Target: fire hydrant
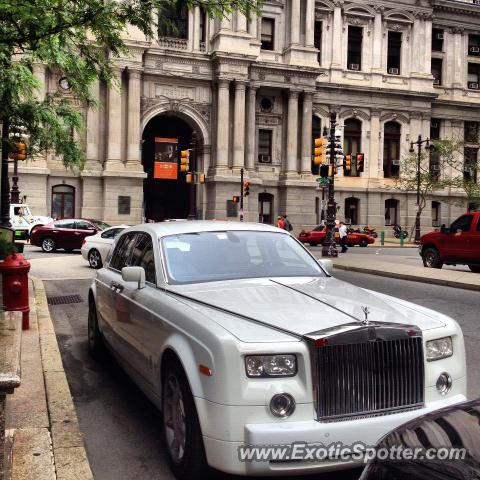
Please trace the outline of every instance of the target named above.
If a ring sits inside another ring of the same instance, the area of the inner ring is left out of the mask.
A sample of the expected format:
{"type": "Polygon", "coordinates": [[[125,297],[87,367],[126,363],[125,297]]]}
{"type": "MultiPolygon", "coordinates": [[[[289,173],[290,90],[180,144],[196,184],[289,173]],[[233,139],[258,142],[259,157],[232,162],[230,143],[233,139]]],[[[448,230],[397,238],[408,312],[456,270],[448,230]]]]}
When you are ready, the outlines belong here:
{"type": "Polygon", "coordinates": [[[30,310],[29,305],[28,282],[28,273],[30,269],[30,263],[20,254],[14,253],[5,258],[4,262],[0,263],[0,272],[3,276],[3,295],[4,307],[6,311],[22,311],[22,329],[25,330],[29,329],[29,314],[30,310]]]}

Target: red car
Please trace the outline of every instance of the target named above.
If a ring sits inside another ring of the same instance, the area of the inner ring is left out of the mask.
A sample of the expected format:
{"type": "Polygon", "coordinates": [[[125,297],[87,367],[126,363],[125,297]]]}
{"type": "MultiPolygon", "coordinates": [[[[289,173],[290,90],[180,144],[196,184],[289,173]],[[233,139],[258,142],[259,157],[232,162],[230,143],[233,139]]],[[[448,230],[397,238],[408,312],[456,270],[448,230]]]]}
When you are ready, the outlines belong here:
{"type": "Polygon", "coordinates": [[[433,231],[422,236],[419,251],[425,267],[434,268],[440,268],[445,264],[449,265],[466,264],[472,272],[480,273],[480,212],[472,212],[463,215],[454,221],[448,229],[443,224],[440,231],[433,231]]]}
{"type": "MultiPolygon", "coordinates": [[[[312,246],[316,246],[323,243],[327,231],[326,226],[319,225],[310,231],[302,230],[299,235],[298,240],[303,243],[307,243],[312,246]]],[[[364,233],[360,233],[349,229],[347,236],[347,246],[351,247],[357,245],[361,247],[365,247],[375,242],[375,238],[364,233]]],[[[337,232],[335,237],[337,242],[339,241],[339,236],[337,232]]]]}
{"type": "Polygon", "coordinates": [[[48,253],[59,249],[63,249],[68,252],[81,248],[84,238],[88,236],[93,235],[102,230],[111,226],[98,220],[84,219],[62,219],[38,228],[33,231],[30,238],[31,244],[37,246],[41,247],[43,251],[48,253]]]}

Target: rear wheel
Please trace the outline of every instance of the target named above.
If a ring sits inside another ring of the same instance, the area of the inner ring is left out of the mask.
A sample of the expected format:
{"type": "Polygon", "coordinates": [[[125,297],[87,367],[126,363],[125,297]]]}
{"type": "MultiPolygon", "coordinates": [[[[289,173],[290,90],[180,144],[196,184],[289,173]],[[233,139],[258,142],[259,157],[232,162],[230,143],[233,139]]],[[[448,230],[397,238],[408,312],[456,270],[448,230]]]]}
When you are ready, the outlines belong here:
{"type": "Polygon", "coordinates": [[[367,239],[363,238],[362,238],[359,243],[359,246],[362,247],[367,247],[368,245],[369,244],[367,239]]]}
{"type": "Polygon", "coordinates": [[[49,253],[53,252],[56,250],[56,246],[55,242],[52,238],[48,237],[47,237],[42,240],[42,242],[41,247],[44,252],[49,253]]]}
{"type": "Polygon", "coordinates": [[[469,269],[473,272],[476,273],[480,273],[480,265],[468,265],[469,269]]]}
{"type": "Polygon", "coordinates": [[[442,268],[443,264],[438,251],[436,248],[431,247],[426,249],[425,249],[422,255],[423,262],[425,267],[430,268],[438,268],[438,269],[442,268]]]}
{"type": "Polygon", "coordinates": [[[319,244],[315,242],[309,242],[309,245],[313,247],[317,246],[319,244]]]}
{"type": "Polygon", "coordinates": [[[95,302],[92,297],[89,299],[88,322],[88,346],[90,354],[95,360],[100,360],[105,353],[105,346],[103,338],[98,326],[98,320],[95,302]]]}
{"type": "Polygon", "coordinates": [[[102,261],[101,256],[98,250],[94,249],[91,249],[88,255],[88,258],[89,264],[91,268],[98,269],[102,267],[102,261]]]}
{"type": "Polygon", "coordinates": [[[186,375],[178,361],[171,360],[167,363],[162,383],[162,421],[168,461],[170,467],[176,478],[180,480],[190,480],[206,478],[208,468],[206,460],[202,436],[196,408],[186,375]]]}

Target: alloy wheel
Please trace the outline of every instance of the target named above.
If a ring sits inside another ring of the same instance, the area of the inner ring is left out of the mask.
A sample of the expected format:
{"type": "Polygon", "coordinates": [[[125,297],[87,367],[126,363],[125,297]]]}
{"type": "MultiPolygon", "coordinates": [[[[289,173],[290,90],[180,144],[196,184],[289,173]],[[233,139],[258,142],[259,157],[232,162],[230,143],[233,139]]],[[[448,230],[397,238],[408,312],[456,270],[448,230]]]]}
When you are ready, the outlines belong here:
{"type": "Polygon", "coordinates": [[[42,249],[46,252],[52,252],[55,248],[55,244],[52,238],[45,238],[42,242],[42,249]]]}
{"type": "Polygon", "coordinates": [[[97,250],[91,250],[88,255],[89,263],[92,268],[97,269],[101,267],[102,263],[101,259],[100,254],[97,250]]]}

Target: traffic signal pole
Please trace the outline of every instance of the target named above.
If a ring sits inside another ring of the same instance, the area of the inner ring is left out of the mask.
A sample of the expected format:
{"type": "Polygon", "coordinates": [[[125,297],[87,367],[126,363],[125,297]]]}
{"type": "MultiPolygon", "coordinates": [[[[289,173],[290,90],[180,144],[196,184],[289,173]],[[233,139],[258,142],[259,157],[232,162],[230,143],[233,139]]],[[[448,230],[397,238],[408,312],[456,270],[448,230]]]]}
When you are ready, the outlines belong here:
{"type": "Polygon", "coordinates": [[[0,221],[2,227],[11,227],[10,218],[10,187],[8,174],[9,138],[9,129],[10,125],[8,120],[3,120],[2,137],[1,167],[0,210],[1,208],[0,221]]]}
{"type": "Polygon", "coordinates": [[[332,112],[330,116],[330,122],[329,143],[330,147],[329,154],[329,163],[331,167],[332,174],[329,177],[328,192],[327,215],[327,230],[325,239],[323,243],[322,252],[322,257],[338,257],[338,252],[335,243],[335,226],[336,208],[334,186],[334,167],[336,163],[335,146],[336,117],[336,113],[332,112]]]}
{"type": "Polygon", "coordinates": [[[245,169],[241,168],[240,173],[240,221],[243,222],[244,220],[244,170],[245,169]]]}
{"type": "Polygon", "coordinates": [[[197,138],[195,130],[192,134],[191,145],[191,153],[189,156],[189,171],[194,172],[193,176],[193,180],[190,184],[189,193],[189,211],[187,219],[192,220],[196,220],[196,184],[195,180],[196,172],[197,145],[197,138]]]}

